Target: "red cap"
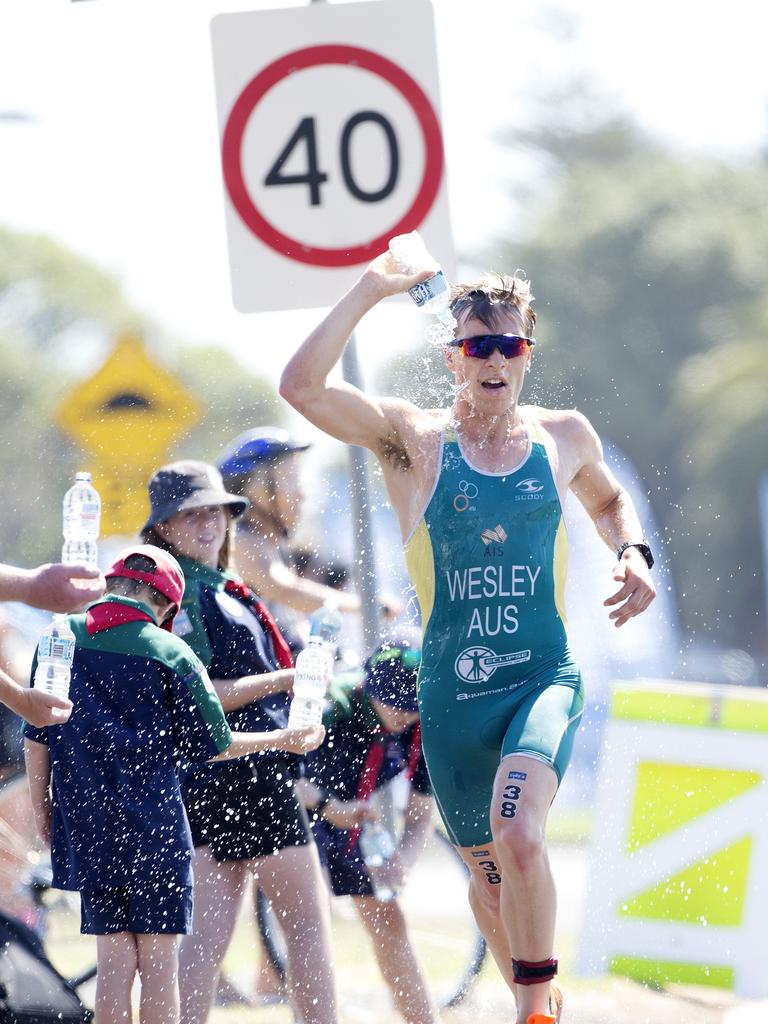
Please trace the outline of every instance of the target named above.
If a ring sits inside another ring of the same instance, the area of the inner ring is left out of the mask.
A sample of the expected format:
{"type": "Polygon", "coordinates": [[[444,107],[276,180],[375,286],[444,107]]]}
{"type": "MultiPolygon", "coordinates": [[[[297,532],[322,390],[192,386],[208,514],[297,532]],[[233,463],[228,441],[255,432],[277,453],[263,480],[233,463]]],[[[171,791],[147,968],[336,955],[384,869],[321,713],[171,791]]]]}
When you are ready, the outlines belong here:
{"type": "Polygon", "coordinates": [[[153,545],[136,545],[125,549],[105,573],[106,577],[122,577],[137,580],[150,586],[169,599],[176,607],[175,614],[164,622],[162,628],[171,631],[173,619],[180,608],[185,588],[185,579],[182,569],[173,555],[153,545]],[[132,556],[141,556],[154,564],[154,570],[141,571],[125,567],[125,562],[132,556]]]}

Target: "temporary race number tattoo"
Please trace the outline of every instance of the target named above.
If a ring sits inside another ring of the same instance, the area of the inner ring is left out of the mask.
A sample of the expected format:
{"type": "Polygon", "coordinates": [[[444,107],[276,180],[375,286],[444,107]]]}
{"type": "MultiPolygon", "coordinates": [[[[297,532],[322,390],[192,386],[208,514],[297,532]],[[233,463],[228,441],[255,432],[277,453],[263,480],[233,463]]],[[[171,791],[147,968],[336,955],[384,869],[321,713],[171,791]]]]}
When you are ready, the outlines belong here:
{"type": "MultiPolygon", "coordinates": [[[[517,811],[517,803],[521,794],[521,786],[509,781],[504,788],[501,801],[500,812],[501,817],[506,818],[514,818],[517,811]]],[[[516,780],[522,783],[527,777],[527,773],[518,771],[508,773],[508,780],[516,780]]]]}
{"type": "Polygon", "coordinates": [[[501,875],[498,868],[490,857],[490,850],[481,850],[479,851],[473,851],[472,856],[476,858],[489,858],[484,860],[478,860],[478,864],[484,871],[486,881],[492,885],[500,884],[501,880],[501,875]]]}

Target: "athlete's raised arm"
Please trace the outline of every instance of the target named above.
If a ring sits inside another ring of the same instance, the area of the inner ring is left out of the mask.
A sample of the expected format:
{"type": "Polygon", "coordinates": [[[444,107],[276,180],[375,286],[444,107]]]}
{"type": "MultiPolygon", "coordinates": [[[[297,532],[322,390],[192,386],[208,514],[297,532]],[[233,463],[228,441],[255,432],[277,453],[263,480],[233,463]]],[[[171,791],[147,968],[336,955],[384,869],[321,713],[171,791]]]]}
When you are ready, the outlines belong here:
{"type": "Polygon", "coordinates": [[[586,418],[574,411],[569,418],[568,428],[572,447],[576,455],[576,470],[570,482],[570,487],[592,519],[601,538],[615,551],[627,545],[613,571],[613,578],[620,588],[603,603],[613,609],[609,616],[617,627],[647,609],[655,597],[655,588],[650,576],[650,567],[637,545],[644,543],[641,523],[630,497],[618,482],[604,460],[602,445],[598,436],[586,418]]]}
{"type": "Polygon", "coordinates": [[[280,395],[319,428],[343,442],[361,445],[375,449],[378,439],[388,434],[391,426],[385,409],[377,399],[369,397],[348,383],[330,384],[327,378],[341,357],[348,339],[364,315],[385,297],[402,292],[430,276],[430,271],[407,275],[398,272],[391,254],[387,251],[373,261],[351,289],[342,297],[325,318],[310,334],[285,368],[280,383],[280,395]]]}

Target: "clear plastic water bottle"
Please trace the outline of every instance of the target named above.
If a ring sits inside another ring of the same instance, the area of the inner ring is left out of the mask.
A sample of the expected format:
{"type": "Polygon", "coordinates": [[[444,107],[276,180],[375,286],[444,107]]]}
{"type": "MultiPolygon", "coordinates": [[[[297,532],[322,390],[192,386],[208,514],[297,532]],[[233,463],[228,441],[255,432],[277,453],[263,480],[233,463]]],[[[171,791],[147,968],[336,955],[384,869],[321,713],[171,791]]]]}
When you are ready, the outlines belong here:
{"type": "Polygon", "coordinates": [[[289,711],[288,728],[296,728],[320,724],[322,717],[329,676],[333,666],[334,658],[333,651],[317,636],[311,636],[307,646],[299,654],[296,660],[296,668],[293,686],[293,694],[289,711]]]}
{"type": "Polygon", "coordinates": [[[92,484],[91,474],[87,472],[77,472],[73,486],[66,492],[63,502],[63,528],[64,542],[62,550],[62,563],[67,565],[82,564],[95,567],[97,563],[97,544],[100,522],[101,501],[98,493],[92,484]]]}
{"type": "Polygon", "coordinates": [[[289,728],[320,725],[329,678],[334,666],[336,642],[343,622],[336,608],[326,603],[312,616],[308,646],[300,652],[296,660],[296,669],[293,686],[293,697],[290,704],[288,724],[289,728]]]}
{"type": "Polygon", "coordinates": [[[34,677],[34,687],[64,699],[68,698],[70,680],[75,648],[75,638],[65,615],[55,615],[52,621],[40,638],[37,651],[38,660],[34,677]]]}
{"type": "Polygon", "coordinates": [[[400,272],[410,274],[426,270],[434,270],[434,275],[409,289],[408,293],[419,308],[425,312],[434,315],[447,327],[455,328],[455,321],[450,310],[451,289],[442,269],[437,261],[429,253],[423,240],[417,231],[393,237],[389,243],[389,249],[400,272]]]}
{"type": "Polygon", "coordinates": [[[379,822],[366,822],[362,827],[359,842],[363,860],[371,879],[375,897],[382,902],[387,902],[393,899],[396,894],[392,886],[386,879],[386,867],[396,851],[394,839],[387,829],[379,822]]]}

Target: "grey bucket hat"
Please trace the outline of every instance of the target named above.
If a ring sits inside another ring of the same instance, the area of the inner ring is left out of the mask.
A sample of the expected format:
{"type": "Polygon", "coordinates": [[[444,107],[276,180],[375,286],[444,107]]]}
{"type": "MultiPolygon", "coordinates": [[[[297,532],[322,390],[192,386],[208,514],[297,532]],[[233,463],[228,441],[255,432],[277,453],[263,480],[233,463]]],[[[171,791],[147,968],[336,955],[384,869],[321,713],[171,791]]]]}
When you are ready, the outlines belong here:
{"type": "Polygon", "coordinates": [[[150,514],[142,529],[142,534],[156,524],[164,522],[180,511],[210,506],[227,506],[235,518],[241,516],[249,506],[248,499],[229,493],[225,489],[221,475],[215,466],[201,461],[185,460],[169,464],[158,469],[149,481],[150,514]]]}

